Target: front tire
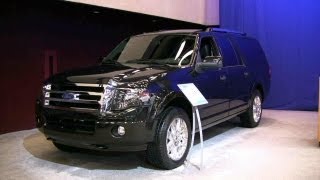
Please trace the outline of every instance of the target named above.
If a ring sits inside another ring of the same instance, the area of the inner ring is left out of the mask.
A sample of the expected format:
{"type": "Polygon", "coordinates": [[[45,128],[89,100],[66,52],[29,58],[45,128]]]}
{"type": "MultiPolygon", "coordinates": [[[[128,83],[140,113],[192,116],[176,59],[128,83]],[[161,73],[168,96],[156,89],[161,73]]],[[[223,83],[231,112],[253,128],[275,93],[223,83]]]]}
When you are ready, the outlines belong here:
{"type": "Polygon", "coordinates": [[[254,93],[253,93],[249,103],[249,108],[246,112],[241,115],[240,116],[241,123],[243,127],[253,128],[258,126],[260,122],[262,114],[262,98],[261,93],[257,90],[255,90],[254,93]]]}
{"type": "Polygon", "coordinates": [[[156,132],[155,139],[153,143],[149,144],[147,151],[147,159],[151,164],[160,168],[167,169],[173,169],[183,164],[186,158],[189,151],[191,140],[191,126],[189,118],[185,111],[183,109],[176,107],[169,107],[160,115],[160,122],[156,132]]]}

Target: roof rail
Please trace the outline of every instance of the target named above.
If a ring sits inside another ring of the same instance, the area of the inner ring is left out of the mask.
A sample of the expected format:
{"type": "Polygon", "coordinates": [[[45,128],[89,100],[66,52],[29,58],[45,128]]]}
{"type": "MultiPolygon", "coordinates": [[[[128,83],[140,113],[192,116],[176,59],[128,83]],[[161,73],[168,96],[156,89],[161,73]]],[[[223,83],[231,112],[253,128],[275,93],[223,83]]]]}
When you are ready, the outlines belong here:
{"type": "Polygon", "coordinates": [[[246,36],[246,33],[238,31],[231,30],[227,29],[217,28],[207,27],[205,31],[207,32],[211,32],[215,31],[213,32],[229,33],[237,34],[241,35],[246,36]]]}

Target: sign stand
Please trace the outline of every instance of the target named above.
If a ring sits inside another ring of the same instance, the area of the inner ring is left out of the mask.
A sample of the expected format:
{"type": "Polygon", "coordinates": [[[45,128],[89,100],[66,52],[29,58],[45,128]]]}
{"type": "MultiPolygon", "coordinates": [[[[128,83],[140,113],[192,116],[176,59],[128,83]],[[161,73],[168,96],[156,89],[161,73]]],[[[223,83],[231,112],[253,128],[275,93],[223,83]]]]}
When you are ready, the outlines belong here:
{"type": "Polygon", "coordinates": [[[197,119],[197,121],[199,128],[200,139],[201,151],[201,156],[200,165],[199,169],[201,169],[203,165],[203,139],[202,126],[199,112],[197,106],[193,107],[192,106],[193,114],[193,121],[192,136],[190,150],[192,149],[194,142],[195,132],[195,128],[196,122],[195,124],[195,119],[197,119]]]}
{"type": "Polygon", "coordinates": [[[190,152],[194,144],[195,130],[196,122],[195,122],[197,118],[197,122],[199,130],[200,138],[201,152],[201,156],[199,169],[201,170],[201,169],[203,165],[203,137],[201,120],[198,108],[199,105],[207,104],[208,102],[201,93],[196,86],[192,83],[187,83],[189,84],[178,84],[178,86],[183,93],[187,98],[192,105],[192,113],[193,117],[192,122],[193,127],[192,128],[192,136],[189,154],[187,158],[188,162],[189,160],[189,158],[190,152]]]}

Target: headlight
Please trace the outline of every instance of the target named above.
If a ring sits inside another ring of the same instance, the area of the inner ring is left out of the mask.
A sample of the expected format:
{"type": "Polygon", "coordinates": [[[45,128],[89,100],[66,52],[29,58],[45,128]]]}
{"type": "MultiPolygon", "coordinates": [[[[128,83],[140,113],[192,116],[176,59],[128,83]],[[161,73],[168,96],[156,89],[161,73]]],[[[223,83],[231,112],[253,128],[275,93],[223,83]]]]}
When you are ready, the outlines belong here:
{"type": "Polygon", "coordinates": [[[132,107],[140,106],[145,104],[149,102],[150,97],[149,92],[144,89],[140,89],[122,88],[118,88],[120,89],[116,89],[115,94],[111,108],[113,110],[121,110],[126,109],[132,107]]]}
{"type": "Polygon", "coordinates": [[[107,111],[116,110],[122,110],[127,109],[131,107],[134,107],[149,104],[150,102],[150,95],[148,91],[146,89],[142,88],[122,88],[118,87],[119,83],[115,81],[111,79],[112,80],[109,80],[108,84],[104,86],[104,92],[99,103],[100,103],[101,107],[100,112],[103,114],[109,112],[107,111]]]}
{"type": "Polygon", "coordinates": [[[150,99],[150,96],[148,91],[144,89],[128,88],[116,88],[112,86],[108,85],[104,88],[104,93],[101,101],[101,110],[99,110],[103,113],[106,112],[110,110],[122,110],[127,109],[131,107],[142,106],[140,105],[148,104],[150,99]]]}
{"type": "Polygon", "coordinates": [[[99,103],[101,104],[100,112],[102,112],[102,113],[106,112],[110,110],[110,106],[115,93],[115,87],[111,85],[106,85],[104,88],[104,92],[99,103]]]}

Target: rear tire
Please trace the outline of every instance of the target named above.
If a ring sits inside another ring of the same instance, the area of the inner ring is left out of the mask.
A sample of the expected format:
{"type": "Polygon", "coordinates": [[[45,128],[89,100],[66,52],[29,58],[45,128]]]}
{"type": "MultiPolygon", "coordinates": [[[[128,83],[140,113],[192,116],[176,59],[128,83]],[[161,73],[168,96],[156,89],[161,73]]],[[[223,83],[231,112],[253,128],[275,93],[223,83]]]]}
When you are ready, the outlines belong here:
{"type": "Polygon", "coordinates": [[[176,107],[168,107],[160,116],[159,124],[156,132],[155,133],[155,138],[154,142],[148,145],[147,154],[147,159],[149,163],[157,167],[165,169],[173,169],[183,164],[188,154],[191,142],[191,126],[189,118],[185,111],[183,109],[176,107]]]}
{"type": "Polygon", "coordinates": [[[249,109],[244,113],[240,115],[241,125],[244,127],[253,128],[258,126],[260,122],[262,114],[262,98],[261,93],[257,90],[256,89],[253,93],[249,103],[249,109]]]}

